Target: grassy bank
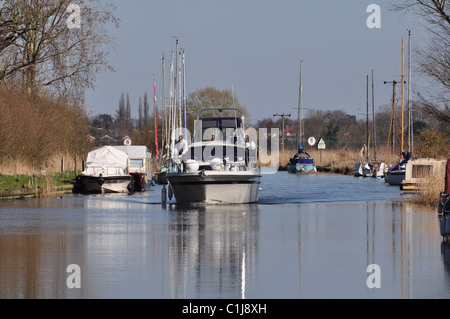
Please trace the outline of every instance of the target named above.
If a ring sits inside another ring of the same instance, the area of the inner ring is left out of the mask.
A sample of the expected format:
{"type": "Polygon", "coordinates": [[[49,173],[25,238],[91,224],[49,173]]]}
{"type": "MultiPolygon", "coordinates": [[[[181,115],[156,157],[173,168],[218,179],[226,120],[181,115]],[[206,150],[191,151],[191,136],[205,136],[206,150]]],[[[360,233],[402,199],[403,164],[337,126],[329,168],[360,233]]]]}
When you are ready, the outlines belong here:
{"type": "Polygon", "coordinates": [[[50,197],[59,196],[65,193],[71,193],[73,186],[73,182],[76,176],[75,171],[71,171],[67,172],[51,173],[45,175],[41,174],[23,175],[25,174],[15,175],[6,175],[0,174],[0,199],[7,199],[29,197],[50,197]]]}

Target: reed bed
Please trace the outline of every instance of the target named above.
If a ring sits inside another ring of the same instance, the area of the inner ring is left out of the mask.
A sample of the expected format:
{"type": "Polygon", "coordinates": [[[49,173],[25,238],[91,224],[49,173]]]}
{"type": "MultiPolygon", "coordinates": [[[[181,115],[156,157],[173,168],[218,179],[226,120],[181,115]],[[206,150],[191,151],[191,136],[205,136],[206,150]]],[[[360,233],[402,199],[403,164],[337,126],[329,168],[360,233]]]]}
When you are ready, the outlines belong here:
{"type": "MultiPolygon", "coordinates": [[[[328,167],[328,171],[340,173],[345,172],[352,173],[353,165],[361,159],[363,158],[361,152],[354,150],[347,150],[343,149],[339,150],[328,150],[326,149],[321,151],[316,149],[307,150],[307,148],[306,151],[314,160],[317,167],[328,167]]],[[[293,148],[279,152],[279,164],[281,169],[284,169],[292,156],[297,152],[293,148]]],[[[381,147],[377,151],[377,159],[385,162],[385,156],[388,163],[396,163],[399,161],[400,157],[394,154],[385,154],[385,150],[381,147]]]]}
{"type": "Polygon", "coordinates": [[[423,206],[433,207],[437,207],[440,199],[439,195],[444,189],[445,183],[444,166],[442,171],[436,174],[432,174],[425,176],[418,176],[421,180],[417,186],[417,192],[411,200],[414,203],[423,206]]]}

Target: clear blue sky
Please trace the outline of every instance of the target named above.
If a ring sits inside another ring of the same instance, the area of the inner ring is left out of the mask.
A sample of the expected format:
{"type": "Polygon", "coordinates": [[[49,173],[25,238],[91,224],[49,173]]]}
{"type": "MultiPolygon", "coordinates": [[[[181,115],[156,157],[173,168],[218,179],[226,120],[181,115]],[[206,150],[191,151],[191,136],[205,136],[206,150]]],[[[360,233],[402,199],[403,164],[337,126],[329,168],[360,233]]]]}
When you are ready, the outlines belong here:
{"type": "MultiPolygon", "coordinates": [[[[383,84],[383,81],[392,81],[395,75],[401,75],[401,40],[404,35],[405,47],[405,73],[407,72],[408,52],[408,28],[412,31],[412,47],[425,40],[421,25],[411,16],[389,11],[386,7],[391,1],[379,0],[324,0],[320,1],[290,0],[271,1],[265,0],[118,0],[109,2],[116,5],[115,15],[121,19],[120,27],[116,29],[111,26],[111,32],[116,38],[116,52],[111,52],[109,61],[117,72],[106,72],[98,75],[95,90],[87,92],[86,103],[91,114],[107,113],[115,116],[121,92],[129,93],[132,107],[132,117],[137,117],[139,97],[148,92],[152,102],[153,90],[153,76],[156,81],[159,108],[162,94],[162,55],[166,55],[167,75],[171,51],[175,49],[175,35],[186,54],[186,94],[211,85],[221,90],[233,88],[242,105],[248,109],[253,122],[266,117],[272,117],[273,113],[292,113],[292,118],[296,118],[299,95],[300,61],[303,57],[303,84],[302,105],[304,109],[342,110],[359,118],[366,118],[366,77],[374,68],[375,78],[375,105],[391,104],[392,86],[383,84]],[[365,11],[370,4],[378,4],[381,8],[381,28],[368,29],[366,21],[370,14],[365,11]]],[[[413,87],[416,78],[413,73],[413,87]]]]}

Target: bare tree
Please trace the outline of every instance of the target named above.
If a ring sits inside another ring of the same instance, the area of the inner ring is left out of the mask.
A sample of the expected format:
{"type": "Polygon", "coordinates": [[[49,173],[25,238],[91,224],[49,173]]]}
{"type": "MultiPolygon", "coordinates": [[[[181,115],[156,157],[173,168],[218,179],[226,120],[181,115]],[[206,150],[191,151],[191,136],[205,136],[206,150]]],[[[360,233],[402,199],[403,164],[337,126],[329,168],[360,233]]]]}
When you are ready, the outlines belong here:
{"type": "MultiPolygon", "coordinates": [[[[188,128],[190,132],[194,132],[194,120],[197,119],[199,112],[205,110],[201,115],[202,117],[215,116],[220,115],[215,111],[210,111],[205,109],[236,109],[241,112],[245,119],[246,126],[249,127],[251,122],[248,110],[240,104],[238,98],[231,89],[227,89],[221,90],[214,87],[206,87],[204,88],[198,89],[189,94],[186,103],[186,108],[189,110],[186,115],[187,128],[188,128]]],[[[220,113],[221,116],[240,116],[239,112],[227,110],[220,113]]]]}
{"type": "Polygon", "coordinates": [[[78,100],[82,97],[85,89],[94,87],[96,74],[104,70],[112,70],[107,61],[108,52],[113,44],[113,39],[106,30],[107,23],[113,23],[118,27],[118,20],[113,14],[114,7],[108,4],[104,4],[102,0],[77,0],[81,20],[80,27],[71,28],[68,23],[71,16],[69,6],[74,1],[70,0],[0,0],[0,80],[9,79],[18,81],[27,92],[37,94],[52,94],[56,93],[58,97],[68,98],[76,96],[78,100]]]}
{"type": "Polygon", "coordinates": [[[426,28],[431,33],[431,38],[424,48],[418,48],[419,60],[419,70],[431,80],[431,88],[422,91],[418,96],[425,111],[430,115],[441,121],[450,123],[450,23],[450,3],[445,0],[403,0],[395,4],[391,5],[392,9],[402,11],[411,12],[421,18],[426,28]]]}

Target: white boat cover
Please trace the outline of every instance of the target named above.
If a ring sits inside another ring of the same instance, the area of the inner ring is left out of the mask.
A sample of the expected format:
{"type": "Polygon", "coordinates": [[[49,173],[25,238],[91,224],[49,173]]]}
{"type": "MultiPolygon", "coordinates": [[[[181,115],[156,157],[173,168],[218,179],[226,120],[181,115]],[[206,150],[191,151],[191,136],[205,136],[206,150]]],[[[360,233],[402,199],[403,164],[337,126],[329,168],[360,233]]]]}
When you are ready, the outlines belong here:
{"type": "Polygon", "coordinates": [[[86,165],[85,170],[81,173],[85,175],[99,176],[100,173],[102,176],[106,176],[129,175],[126,171],[129,157],[126,153],[111,146],[105,146],[88,153],[86,165]]]}

